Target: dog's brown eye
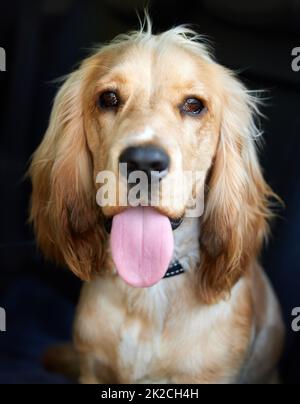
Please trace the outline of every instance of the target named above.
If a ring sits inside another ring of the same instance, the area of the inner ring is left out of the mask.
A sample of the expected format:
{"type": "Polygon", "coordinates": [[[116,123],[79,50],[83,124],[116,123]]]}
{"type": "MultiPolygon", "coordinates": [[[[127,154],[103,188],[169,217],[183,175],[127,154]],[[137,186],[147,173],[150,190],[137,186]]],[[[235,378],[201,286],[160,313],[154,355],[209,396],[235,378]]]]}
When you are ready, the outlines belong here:
{"type": "Polygon", "coordinates": [[[181,107],[181,112],[192,116],[199,115],[205,108],[205,107],[202,101],[196,98],[187,98],[181,107]]]}
{"type": "Polygon", "coordinates": [[[103,93],[102,93],[99,98],[99,105],[101,109],[114,109],[118,107],[120,102],[119,98],[116,92],[111,91],[107,91],[103,93]]]}

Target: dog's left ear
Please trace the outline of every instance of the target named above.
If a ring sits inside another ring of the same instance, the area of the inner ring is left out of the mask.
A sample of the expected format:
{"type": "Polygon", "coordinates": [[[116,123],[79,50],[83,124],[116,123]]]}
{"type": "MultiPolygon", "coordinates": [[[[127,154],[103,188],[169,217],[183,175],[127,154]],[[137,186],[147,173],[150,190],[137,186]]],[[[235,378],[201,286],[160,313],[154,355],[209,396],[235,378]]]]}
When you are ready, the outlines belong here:
{"type": "Polygon", "coordinates": [[[205,211],[202,221],[201,232],[201,266],[200,270],[201,282],[201,296],[205,302],[212,302],[226,295],[257,257],[268,230],[267,219],[271,216],[268,200],[273,195],[272,191],[265,182],[259,165],[255,142],[258,135],[254,115],[258,113],[256,101],[239,81],[227,69],[221,68],[218,77],[220,81],[219,86],[223,89],[220,97],[221,113],[220,140],[208,181],[205,211]]]}

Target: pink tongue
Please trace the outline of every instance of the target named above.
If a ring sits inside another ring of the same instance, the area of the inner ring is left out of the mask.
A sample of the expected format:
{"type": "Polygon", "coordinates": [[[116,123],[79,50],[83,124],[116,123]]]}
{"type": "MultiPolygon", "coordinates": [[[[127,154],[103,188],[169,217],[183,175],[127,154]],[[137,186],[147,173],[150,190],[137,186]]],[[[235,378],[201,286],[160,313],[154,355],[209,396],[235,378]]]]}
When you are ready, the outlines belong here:
{"type": "Polygon", "coordinates": [[[114,217],[113,222],[110,241],[112,256],[119,274],[125,282],[134,287],[149,287],[159,282],[166,272],[172,257],[174,243],[171,225],[169,219],[152,208],[148,207],[137,207],[128,209],[114,217]]]}

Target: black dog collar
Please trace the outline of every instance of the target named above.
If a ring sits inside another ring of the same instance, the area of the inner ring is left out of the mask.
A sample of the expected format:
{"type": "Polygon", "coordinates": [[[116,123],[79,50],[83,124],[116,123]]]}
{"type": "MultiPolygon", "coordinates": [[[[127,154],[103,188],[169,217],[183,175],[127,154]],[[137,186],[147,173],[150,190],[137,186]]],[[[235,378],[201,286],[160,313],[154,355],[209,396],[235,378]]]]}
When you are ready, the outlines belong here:
{"type": "Polygon", "coordinates": [[[169,267],[164,277],[165,278],[169,278],[178,275],[183,274],[185,271],[182,266],[178,260],[175,260],[171,262],[169,267]]]}

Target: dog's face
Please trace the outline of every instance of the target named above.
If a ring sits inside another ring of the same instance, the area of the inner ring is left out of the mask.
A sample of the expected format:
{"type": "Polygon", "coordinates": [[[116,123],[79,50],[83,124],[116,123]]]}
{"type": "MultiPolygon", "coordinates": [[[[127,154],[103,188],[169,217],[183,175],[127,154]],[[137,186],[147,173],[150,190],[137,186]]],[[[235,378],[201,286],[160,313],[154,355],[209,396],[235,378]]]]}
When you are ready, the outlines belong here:
{"type": "MultiPolygon", "coordinates": [[[[130,171],[158,172],[160,183],[174,188],[171,178],[186,171],[203,172],[205,180],[205,211],[201,219],[201,261],[199,272],[201,297],[210,302],[232,286],[256,257],[267,229],[266,220],[269,216],[268,197],[273,194],[262,178],[255,147],[256,129],[253,116],[257,111],[255,100],[231,72],[214,62],[203,45],[188,37],[192,33],[182,28],[178,28],[156,36],[146,33],[134,34],[103,48],[90,57],[70,76],[57,95],[46,135],[33,160],[30,172],[33,184],[31,217],[34,223],[39,244],[47,255],[65,263],[81,278],[88,279],[100,270],[106,255],[106,234],[103,228],[103,217],[113,217],[125,208],[118,203],[101,208],[96,203],[97,188],[96,179],[99,172],[106,170],[114,173],[123,187],[126,181],[118,176],[119,163],[126,163],[130,171]]],[[[184,216],[190,195],[178,187],[171,205],[161,193],[158,210],[172,220],[184,216]]]]}
{"type": "MultiPolygon", "coordinates": [[[[175,44],[163,48],[144,44],[134,45],[126,44],[120,49],[109,48],[101,54],[88,61],[86,67],[96,65],[87,81],[84,117],[87,142],[93,158],[94,179],[102,170],[110,170],[118,178],[119,162],[127,163],[130,168],[143,171],[152,166],[153,170],[164,171],[162,182],[165,187],[184,172],[201,172],[205,175],[211,166],[216,150],[220,133],[220,93],[216,78],[215,65],[175,44]],[[138,164],[141,153],[144,157],[144,164],[138,164]],[[149,164],[145,168],[145,158],[149,164]]],[[[169,206],[167,200],[161,199],[159,209],[172,218],[178,218],[184,215],[189,195],[179,188],[169,206]]],[[[111,217],[123,208],[119,207],[109,206],[104,208],[104,213],[111,217]]]]}

